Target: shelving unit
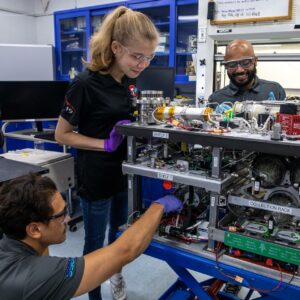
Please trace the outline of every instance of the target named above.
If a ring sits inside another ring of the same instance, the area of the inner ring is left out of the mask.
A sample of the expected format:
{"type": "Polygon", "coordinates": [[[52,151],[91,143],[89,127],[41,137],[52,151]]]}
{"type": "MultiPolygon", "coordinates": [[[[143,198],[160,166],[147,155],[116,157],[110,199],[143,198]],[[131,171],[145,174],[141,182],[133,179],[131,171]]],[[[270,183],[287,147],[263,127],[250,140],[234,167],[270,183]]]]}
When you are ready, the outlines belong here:
{"type": "Polygon", "coordinates": [[[141,12],[147,15],[153,22],[156,26],[160,32],[161,36],[159,44],[156,50],[157,55],[156,56],[151,63],[152,66],[167,66],[174,67],[174,52],[175,46],[173,42],[175,38],[175,10],[174,1],[166,0],[159,0],[157,1],[128,1],[127,4],[128,7],[141,12]]]}
{"type": "Polygon", "coordinates": [[[195,84],[196,76],[195,68],[193,66],[193,60],[196,61],[197,44],[198,16],[198,3],[194,1],[178,1],[177,6],[177,10],[176,49],[176,58],[175,62],[176,68],[176,84],[195,84]]]}
{"type": "Polygon", "coordinates": [[[70,13],[66,13],[55,15],[55,28],[56,58],[57,62],[56,71],[56,75],[57,79],[62,80],[66,80],[70,79],[71,68],[78,72],[83,70],[82,59],[86,60],[88,56],[87,50],[90,33],[89,16],[88,12],[80,11],[70,13]]]}

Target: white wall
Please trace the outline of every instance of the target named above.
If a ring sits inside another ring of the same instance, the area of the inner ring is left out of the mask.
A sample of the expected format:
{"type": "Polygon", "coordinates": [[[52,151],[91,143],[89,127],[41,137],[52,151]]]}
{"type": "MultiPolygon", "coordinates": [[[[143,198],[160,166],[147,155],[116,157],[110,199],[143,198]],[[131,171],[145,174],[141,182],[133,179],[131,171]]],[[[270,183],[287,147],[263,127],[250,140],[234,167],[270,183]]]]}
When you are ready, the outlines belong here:
{"type": "Polygon", "coordinates": [[[29,44],[33,44],[37,43],[37,39],[36,22],[34,17],[29,15],[31,15],[34,13],[35,3],[36,0],[28,0],[24,1],[20,0],[0,0],[0,43],[10,43],[17,44],[22,43],[29,44]],[[9,11],[16,11],[19,13],[13,13],[9,11]]]}
{"type": "MultiPolygon", "coordinates": [[[[51,12],[61,10],[66,10],[70,9],[86,7],[100,5],[104,4],[117,2],[121,2],[123,0],[50,0],[47,12],[51,12]]],[[[47,2],[47,0],[34,0],[35,2],[35,6],[36,12],[41,12],[43,7],[42,4],[43,3],[47,2]]]]}
{"type": "Polygon", "coordinates": [[[0,12],[0,44],[6,43],[9,44],[36,44],[37,42],[36,25],[34,17],[29,17],[10,13],[0,12]]]}
{"type": "MultiPolygon", "coordinates": [[[[35,4],[36,0],[1,0],[0,3],[0,8],[8,8],[20,11],[24,11],[33,13],[34,11],[35,4]]],[[[41,0],[37,0],[39,1],[41,0]]]]}
{"type": "Polygon", "coordinates": [[[19,81],[27,80],[31,81],[37,80],[41,81],[46,80],[54,80],[53,50],[52,46],[46,45],[32,45],[0,44],[0,81],[10,81],[14,80],[19,81]]]}
{"type": "Polygon", "coordinates": [[[36,29],[37,27],[36,34],[36,40],[37,44],[49,44],[54,46],[55,44],[54,22],[54,18],[52,14],[47,16],[39,17],[36,18],[35,23],[36,29]]]}
{"type": "Polygon", "coordinates": [[[54,21],[53,12],[61,10],[67,10],[77,8],[100,5],[110,3],[118,2],[121,0],[50,0],[47,10],[44,9],[47,2],[47,0],[0,0],[0,44],[49,44],[54,45],[54,21]]]}

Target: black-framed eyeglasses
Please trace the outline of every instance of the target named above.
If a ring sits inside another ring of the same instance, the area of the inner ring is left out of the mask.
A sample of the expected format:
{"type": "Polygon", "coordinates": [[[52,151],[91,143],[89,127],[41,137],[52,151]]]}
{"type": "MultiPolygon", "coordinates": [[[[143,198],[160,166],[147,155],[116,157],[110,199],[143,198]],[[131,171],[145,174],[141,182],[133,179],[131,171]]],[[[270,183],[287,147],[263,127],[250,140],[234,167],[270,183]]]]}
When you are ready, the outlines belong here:
{"type": "Polygon", "coordinates": [[[64,209],[60,212],[56,214],[49,217],[48,218],[47,220],[50,221],[50,220],[61,219],[61,223],[63,223],[68,214],[68,205],[65,205],[64,209]]]}
{"type": "Polygon", "coordinates": [[[256,57],[248,57],[240,60],[224,61],[223,64],[224,65],[226,69],[233,70],[237,69],[239,65],[243,68],[245,68],[245,69],[249,68],[253,65],[255,58],[256,57]]]}

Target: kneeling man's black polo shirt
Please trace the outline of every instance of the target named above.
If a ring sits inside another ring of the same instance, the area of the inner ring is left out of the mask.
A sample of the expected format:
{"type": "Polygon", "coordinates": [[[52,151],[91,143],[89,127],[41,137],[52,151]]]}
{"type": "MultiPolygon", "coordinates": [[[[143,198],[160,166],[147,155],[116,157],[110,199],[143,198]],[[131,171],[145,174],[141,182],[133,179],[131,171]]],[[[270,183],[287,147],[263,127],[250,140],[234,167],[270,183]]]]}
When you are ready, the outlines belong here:
{"type": "Polygon", "coordinates": [[[68,300],[73,297],[80,284],[84,268],[84,261],[83,257],[77,258],[55,257],[45,256],[40,256],[28,245],[20,241],[10,239],[4,236],[0,243],[0,300],[68,300]]]}

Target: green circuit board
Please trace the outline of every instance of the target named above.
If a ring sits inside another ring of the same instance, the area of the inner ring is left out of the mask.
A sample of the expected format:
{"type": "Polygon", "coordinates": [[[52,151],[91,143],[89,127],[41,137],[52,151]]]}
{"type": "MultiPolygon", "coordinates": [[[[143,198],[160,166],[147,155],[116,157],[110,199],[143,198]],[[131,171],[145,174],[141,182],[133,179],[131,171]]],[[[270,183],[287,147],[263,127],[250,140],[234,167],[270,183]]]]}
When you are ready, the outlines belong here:
{"type": "Polygon", "coordinates": [[[281,261],[290,263],[300,265],[300,250],[286,246],[280,245],[265,241],[249,237],[234,233],[230,232],[226,232],[224,239],[224,244],[229,246],[249,252],[268,257],[281,261]]]}

